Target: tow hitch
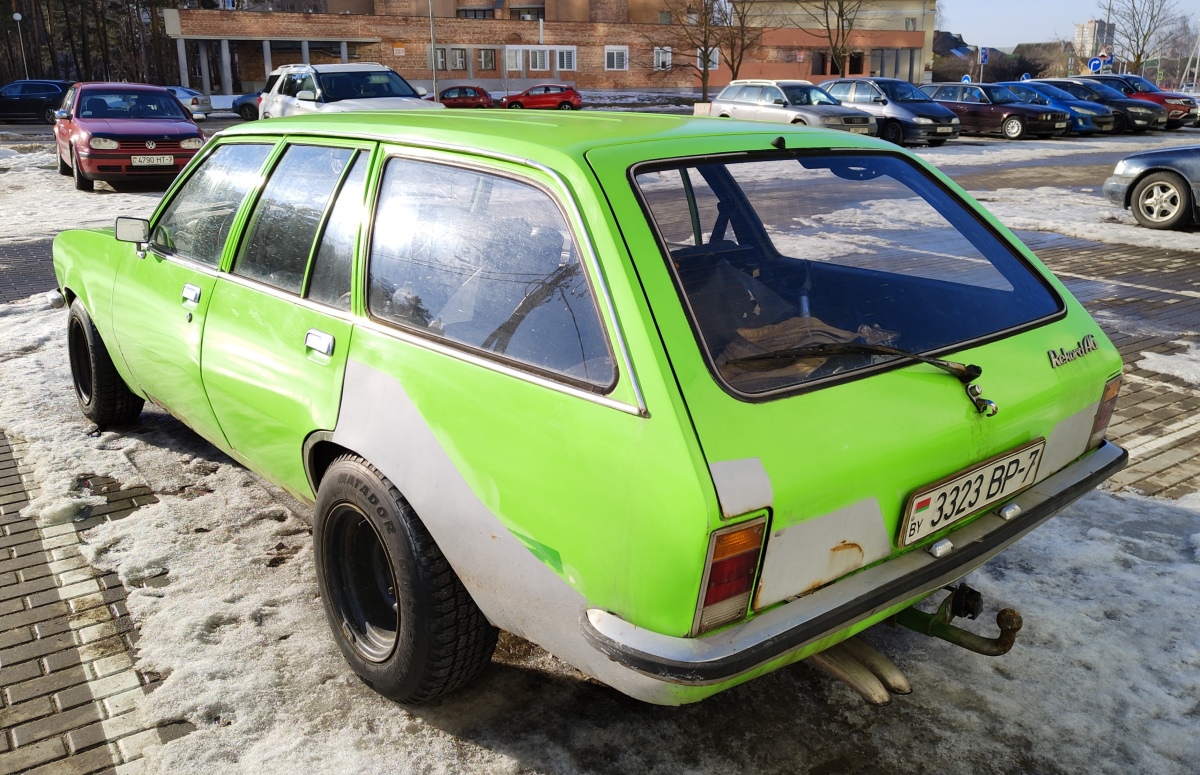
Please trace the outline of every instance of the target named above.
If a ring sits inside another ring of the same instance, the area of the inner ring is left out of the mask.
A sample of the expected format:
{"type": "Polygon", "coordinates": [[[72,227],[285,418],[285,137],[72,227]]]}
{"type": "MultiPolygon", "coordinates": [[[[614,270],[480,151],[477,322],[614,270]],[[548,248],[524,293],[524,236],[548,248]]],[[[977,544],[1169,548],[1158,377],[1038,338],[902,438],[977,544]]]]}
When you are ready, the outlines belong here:
{"type": "Polygon", "coordinates": [[[1002,609],[995,618],[1001,632],[998,638],[986,638],[950,624],[955,617],[964,617],[974,621],[982,610],[982,598],[980,593],[964,584],[955,587],[949,587],[952,593],[944,599],[935,614],[929,614],[910,607],[895,616],[895,622],[919,633],[939,638],[977,653],[989,656],[999,656],[1007,653],[1015,643],[1016,636],[1022,626],[1022,617],[1016,610],[1009,608],[1002,609]]]}

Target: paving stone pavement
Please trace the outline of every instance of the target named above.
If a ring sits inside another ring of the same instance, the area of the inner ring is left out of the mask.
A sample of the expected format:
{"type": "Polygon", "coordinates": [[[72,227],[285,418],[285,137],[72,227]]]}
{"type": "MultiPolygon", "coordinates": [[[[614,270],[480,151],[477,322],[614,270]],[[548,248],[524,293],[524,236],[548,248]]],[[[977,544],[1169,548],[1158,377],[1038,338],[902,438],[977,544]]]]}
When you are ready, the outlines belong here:
{"type": "MultiPolygon", "coordinates": [[[[110,479],[88,478],[79,481],[80,489],[103,495],[108,502],[77,521],[49,525],[19,517],[19,510],[36,492],[20,462],[24,443],[4,436],[0,428],[0,773],[139,773],[145,747],[189,732],[187,723],[146,730],[136,714],[137,699],[154,687],[158,677],[137,672],[134,632],[124,605],[125,592],[115,575],[101,575],[79,555],[77,532],[106,519],[120,519],[155,497],[146,489],[124,489],[110,479]]],[[[1107,245],[1040,232],[1022,232],[1020,236],[1099,320],[1124,357],[1124,384],[1108,437],[1130,450],[1132,463],[1106,486],[1174,498],[1200,490],[1200,389],[1139,364],[1145,352],[1173,354],[1200,342],[1200,256],[1194,253],[1107,245]]],[[[54,288],[49,241],[0,245],[0,304],[54,288]]]]}

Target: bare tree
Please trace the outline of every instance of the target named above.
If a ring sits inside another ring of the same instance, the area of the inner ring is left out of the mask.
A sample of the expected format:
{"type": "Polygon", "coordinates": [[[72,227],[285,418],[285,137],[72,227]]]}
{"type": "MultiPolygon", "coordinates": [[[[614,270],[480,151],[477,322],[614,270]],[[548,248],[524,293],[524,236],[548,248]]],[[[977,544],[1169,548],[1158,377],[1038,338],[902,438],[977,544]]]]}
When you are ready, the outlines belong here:
{"type": "Polygon", "coordinates": [[[847,72],[847,67],[850,51],[849,39],[859,27],[863,16],[875,6],[874,0],[798,0],[796,4],[797,15],[801,20],[799,26],[806,27],[810,22],[825,33],[831,62],[839,74],[847,72]]]}
{"type": "Polygon", "coordinates": [[[738,78],[741,67],[749,51],[758,45],[762,38],[763,30],[763,19],[757,11],[759,3],[755,0],[727,0],[722,6],[718,35],[721,57],[730,68],[731,80],[738,78]]]}
{"type": "Polygon", "coordinates": [[[670,13],[671,23],[656,31],[652,37],[643,36],[648,45],[657,48],[668,48],[681,56],[671,56],[671,68],[681,67],[696,73],[701,83],[701,101],[708,102],[710,75],[720,58],[721,47],[728,35],[726,0],[663,0],[663,13],[670,13]]]}
{"type": "Polygon", "coordinates": [[[1165,85],[1180,87],[1188,80],[1188,67],[1196,48],[1200,32],[1186,17],[1180,17],[1168,32],[1165,42],[1160,52],[1160,71],[1165,85]]]}
{"type": "Polygon", "coordinates": [[[1180,15],[1175,0],[1099,0],[1098,8],[1113,27],[1113,39],[1119,56],[1123,58],[1132,72],[1140,69],[1144,61],[1154,57],[1157,51],[1166,41],[1167,34],[1180,15]]]}

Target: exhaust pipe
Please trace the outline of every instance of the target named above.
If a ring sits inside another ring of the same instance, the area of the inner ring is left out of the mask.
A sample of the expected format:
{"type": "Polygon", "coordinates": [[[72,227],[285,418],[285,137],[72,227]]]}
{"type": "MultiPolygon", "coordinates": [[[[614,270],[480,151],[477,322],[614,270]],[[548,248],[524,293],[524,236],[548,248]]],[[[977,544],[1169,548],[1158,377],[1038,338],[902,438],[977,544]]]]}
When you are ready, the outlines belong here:
{"type": "Polygon", "coordinates": [[[806,659],[812,664],[845,683],[872,705],[881,706],[891,703],[891,694],[908,694],[912,691],[910,683],[897,666],[884,655],[865,642],[854,636],[806,659]]]}
{"type": "Polygon", "coordinates": [[[958,615],[974,620],[982,610],[982,599],[978,592],[963,584],[953,589],[934,614],[925,613],[910,607],[893,617],[896,623],[919,633],[941,639],[985,656],[1000,656],[1010,651],[1023,624],[1021,615],[1015,609],[1005,608],[997,614],[996,621],[1001,631],[998,638],[986,638],[953,625],[950,621],[958,615]]]}

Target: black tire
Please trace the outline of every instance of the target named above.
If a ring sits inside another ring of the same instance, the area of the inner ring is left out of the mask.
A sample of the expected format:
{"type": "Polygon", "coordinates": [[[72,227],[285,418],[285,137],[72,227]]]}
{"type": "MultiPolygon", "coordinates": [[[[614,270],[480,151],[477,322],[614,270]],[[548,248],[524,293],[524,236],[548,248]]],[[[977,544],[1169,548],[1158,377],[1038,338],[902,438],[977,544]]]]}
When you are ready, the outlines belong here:
{"type": "Polygon", "coordinates": [[[497,629],[489,624],[412,508],[384,475],[357,455],[342,455],[329,466],[318,489],[314,521],[314,548],[317,579],[327,618],[339,648],[354,671],[375,691],[400,703],[421,703],[459,688],[475,677],[489,662],[497,640],[497,629]]]}
{"type": "Polygon", "coordinates": [[[523,109],[523,105],[518,102],[514,102],[507,105],[508,109],[523,109]]]}
{"type": "Polygon", "coordinates": [[[934,148],[943,146],[948,141],[945,139],[933,139],[928,141],[929,147],[934,148]]]}
{"type": "Polygon", "coordinates": [[[57,170],[60,175],[67,176],[72,176],[72,167],[64,161],[60,153],[56,152],[57,166],[57,170]]]}
{"type": "Polygon", "coordinates": [[[557,107],[561,110],[569,111],[574,109],[570,102],[566,102],[564,101],[557,107]]]}
{"type": "Polygon", "coordinates": [[[71,166],[75,189],[82,191],[94,191],[94,181],[86,177],[82,171],[77,157],[72,148],[71,155],[71,166]]]}
{"type": "Polygon", "coordinates": [[[1192,207],[1189,185],[1179,174],[1163,171],[1153,173],[1141,179],[1134,188],[1130,200],[1130,208],[1136,220],[1144,227],[1155,229],[1171,229],[1189,224],[1192,220],[1192,207]]]}
{"type": "Polygon", "coordinates": [[[1124,134],[1128,129],[1128,122],[1124,114],[1118,112],[1114,112],[1114,123],[1110,133],[1116,135],[1124,134]]]}
{"type": "Polygon", "coordinates": [[[44,123],[53,125],[56,121],[56,114],[58,109],[56,106],[50,105],[44,108],[41,116],[44,123]]]}
{"type": "Polygon", "coordinates": [[[123,380],[113,364],[107,349],[82,302],[77,297],[70,305],[68,320],[68,353],[75,391],[81,411],[90,420],[101,427],[132,422],[141,412],[145,401],[132,392],[123,380]]]}
{"type": "Polygon", "coordinates": [[[246,121],[258,120],[258,110],[257,105],[243,104],[238,111],[240,116],[246,121]]]}
{"type": "Polygon", "coordinates": [[[904,133],[903,128],[898,122],[890,121],[880,126],[879,131],[879,138],[891,143],[902,146],[904,145],[904,133]]]}
{"type": "Polygon", "coordinates": [[[1002,123],[1002,133],[1006,139],[1013,140],[1020,140],[1025,138],[1026,132],[1026,128],[1024,120],[1018,116],[1008,116],[1002,123]]]}

